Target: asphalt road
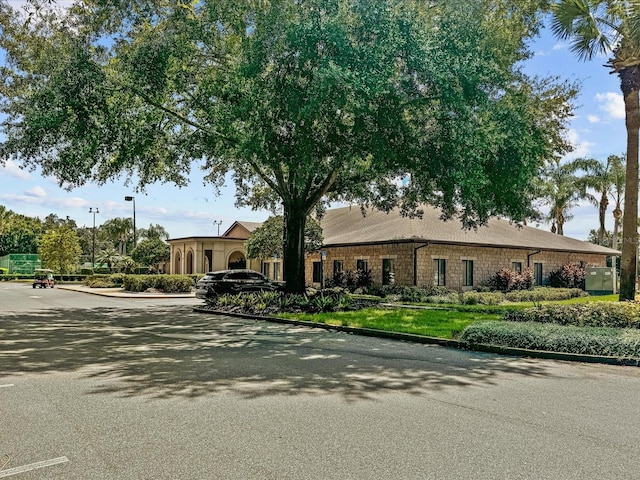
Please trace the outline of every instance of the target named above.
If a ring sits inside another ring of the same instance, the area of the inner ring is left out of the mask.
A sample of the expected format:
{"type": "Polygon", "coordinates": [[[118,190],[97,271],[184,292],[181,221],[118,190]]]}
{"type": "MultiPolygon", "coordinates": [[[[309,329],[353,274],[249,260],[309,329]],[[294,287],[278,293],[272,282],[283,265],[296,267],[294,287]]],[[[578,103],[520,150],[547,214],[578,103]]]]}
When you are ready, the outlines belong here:
{"type": "Polygon", "coordinates": [[[27,285],[0,283],[0,468],[0,478],[33,479],[587,479],[640,479],[640,368],[568,363],[507,357],[195,313],[196,299],[117,299],[59,290],[33,290],[27,285]]]}

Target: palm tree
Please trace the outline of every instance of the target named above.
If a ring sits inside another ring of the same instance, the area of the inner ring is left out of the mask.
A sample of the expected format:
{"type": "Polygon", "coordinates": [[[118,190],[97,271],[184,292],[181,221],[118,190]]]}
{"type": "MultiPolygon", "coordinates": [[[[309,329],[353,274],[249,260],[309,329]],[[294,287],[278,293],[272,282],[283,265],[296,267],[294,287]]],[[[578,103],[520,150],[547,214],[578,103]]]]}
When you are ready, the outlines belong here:
{"type": "Polygon", "coordinates": [[[162,226],[158,224],[150,224],[148,229],[142,228],[138,230],[138,236],[142,239],[155,239],[166,240],[169,238],[169,234],[166,229],[162,226]]]}
{"type": "Polygon", "coordinates": [[[612,156],[609,157],[612,165],[611,172],[612,183],[610,191],[610,195],[615,203],[615,207],[613,211],[614,221],[614,225],[611,248],[618,250],[618,238],[620,230],[620,225],[623,212],[621,208],[621,205],[624,198],[626,177],[625,172],[625,168],[626,161],[624,155],[620,156],[612,156]]]}
{"type": "Polygon", "coordinates": [[[551,232],[563,235],[563,225],[574,217],[569,213],[571,209],[578,205],[578,202],[586,197],[585,183],[575,173],[580,170],[579,164],[575,161],[562,164],[557,159],[550,162],[542,173],[539,194],[542,204],[549,207],[549,212],[547,218],[552,224],[551,232]]]}
{"type": "Polygon", "coordinates": [[[128,242],[131,237],[131,234],[133,227],[131,218],[118,217],[107,220],[100,228],[100,232],[102,237],[111,241],[115,248],[116,246],[121,255],[126,255],[126,247],[128,242]]]}
{"type": "Polygon", "coordinates": [[[113,266],[119,262],[122,257],[114,248],[110,248],[102,251],[98,254],[96,258],[96,262],[100,265],[107,264],[110,273],[113,271],[113,266]]]}
{"type": "Polygon", "coordinates": [[[620,296],[621,301],[635,299],[635,288],[638,236],[637,226],[638,210],[638,160],[640,117],[639,93],[640,87],[640,0],[561,0],[552,7],[552,29],[555,35],[565,40],[571,40],[571,50],[582,60],[590,60],[595,56],[602,53],[611,55],[606,66],[619,76],[625,107],[627,138],[626,159],[627,157],[623,226],[624,233],[622,246],[620,296]]]}
{"type": "MultiPolygon", "coordinates": [[[[609,205],[609,197],[613,197],[616,202],[616,208],[621,215],[620,204],[621,197],[620,188],[620,179],[624,184],[624,171],[622,170],[622,161],[620,157],[614,155],[610,155],[605,162],[594,159],[579,159],[574,162],[579,168],[585,171],[585,175],[581,177],[580,181],[588,188],[595,190],[595,195],[587,192],[585,198],[598,208],[599,214],[598,245],[604,245],[606,212],[609,205]]],[[[624,191],[624,185],[621,190],[624,191]]]]}

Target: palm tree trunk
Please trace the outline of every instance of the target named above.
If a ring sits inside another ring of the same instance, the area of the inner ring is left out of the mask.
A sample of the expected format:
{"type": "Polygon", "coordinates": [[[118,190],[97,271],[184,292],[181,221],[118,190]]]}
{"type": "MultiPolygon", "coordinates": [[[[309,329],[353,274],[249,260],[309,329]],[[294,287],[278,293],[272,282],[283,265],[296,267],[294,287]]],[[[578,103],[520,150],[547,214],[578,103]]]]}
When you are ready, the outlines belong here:
{"type": "Polygon", "coordinates": [[[638,238],[637,224],[638,212],[638,157],[640,118],[640,109],[638,91],[637,87],[628,89],[625,88],[626,75],[633,76],[634,68],[620,71],[625,105],[627,137],[627,155],[626,178],[624,212],[623,223],[623,233],[620,280],[620,290],[619,301],[635,300],[635,291],[638,238]]]}
{"type": "Polygon", "coordinates": [[[599,219],[600,225],[598,235],[598,245],[602,246],[604,244],[605,228],[606,211],[608,206],[607,192],[606,191],[602,193],[601,198],[599,204],[599,219]]]}
{"type": "Polygon", "coordinates": [[[621,215],[621,211],[619,202],[618,201],[614,210],[614,225],[612,241],[611,248],[617,251],[618,247],[618,238],[620,223],[621,215]]]}

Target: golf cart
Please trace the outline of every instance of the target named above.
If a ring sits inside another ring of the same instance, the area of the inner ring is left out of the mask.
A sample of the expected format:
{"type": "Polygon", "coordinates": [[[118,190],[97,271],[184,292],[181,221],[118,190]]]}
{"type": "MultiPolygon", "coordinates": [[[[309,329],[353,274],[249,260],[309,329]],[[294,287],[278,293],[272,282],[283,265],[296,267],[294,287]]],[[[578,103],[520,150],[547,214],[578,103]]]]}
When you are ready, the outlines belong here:
{"type": "Polygon", "coordinates": [[[53,271],[49,269],[35,269],[34,279],[32,287],[35,288],[37,286],[41,288],[48,288],[46,287],[54,288],[54,284],[53,271]]]}

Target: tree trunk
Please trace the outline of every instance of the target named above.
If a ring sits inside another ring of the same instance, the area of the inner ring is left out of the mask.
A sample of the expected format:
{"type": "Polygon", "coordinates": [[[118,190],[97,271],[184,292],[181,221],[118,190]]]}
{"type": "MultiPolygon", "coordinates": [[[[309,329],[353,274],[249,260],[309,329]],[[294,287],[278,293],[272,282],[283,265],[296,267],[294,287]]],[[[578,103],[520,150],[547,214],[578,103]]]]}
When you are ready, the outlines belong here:
{"type": "Polygon", "coordinates": [[[285,203],[284,208],[283,266],[283,277],[286,283],[286,292],[291,293],[303,293],[305,289],[304,238],[307,211],[304,207],[285,203]]]}
{"type": "Polygon", "coordinates": [[[565,222],[565,219],[562,213],[560,213],[557,218],[556,220],[557,226],[557,234],[560,235],[564,236],[563,230],[563,226],[565,222]]]}
{"type": "Polygon", "coordinates": [[[628,90],[625,88],[626,74],[633,76],[635,68],[621,71],[622,86],[625,104],[627,139],[627,158],[623,226],[623,235],[620,274],[620,290],[619,301],[635,300],[635,290],[638,237],[637,225],[638,211],[638,148],[640,120],[640,111],[638,89],[634,88],[628,90]]]}
{"type": "Polygon", "coordinates": [[[600,225],[598,235],[598,245],[602,246],[604,244],[605,228],[606,211],[608,206],[607,192],[605,190],[602,194],[599,204],[599,219],[600,225]]]}
{"type": "Polygon", "coordinates": [[[622,211],[621,211],[619,202],[618,202],[613,212],[614,216],[614,226],[612,240],[611,248],[618,250],[618,236],[619,232],[620,220],[622,216],[622,211]]]}

